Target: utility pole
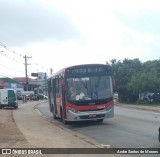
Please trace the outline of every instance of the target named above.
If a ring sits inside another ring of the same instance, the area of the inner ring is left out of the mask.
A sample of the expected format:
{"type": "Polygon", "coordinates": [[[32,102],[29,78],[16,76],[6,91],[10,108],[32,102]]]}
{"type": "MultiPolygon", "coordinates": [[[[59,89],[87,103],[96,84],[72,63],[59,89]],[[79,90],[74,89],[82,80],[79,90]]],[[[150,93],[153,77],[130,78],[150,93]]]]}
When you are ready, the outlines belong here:
{"type": "Polygon", "coordinates": [[[30,58],[32,58],[25,55],[23,58],[25,58],[25,70],[26,82],[26,91],[28,91],[28,78],[27,69],[27,65],[30,65],[27,63],[27,59],[30,58]]]}
{"type": "Polygon", "coordinates": [[[50,67],[50,73],[52,76],[53,71],[52,67],[51,69],[50,67]]]}
{"type": "Polygon", "coordinates": [[[47,73],[45,71],[45,86],[46,96],[47,94],[47,89],[48,91],[47,82],[47,73]]]}

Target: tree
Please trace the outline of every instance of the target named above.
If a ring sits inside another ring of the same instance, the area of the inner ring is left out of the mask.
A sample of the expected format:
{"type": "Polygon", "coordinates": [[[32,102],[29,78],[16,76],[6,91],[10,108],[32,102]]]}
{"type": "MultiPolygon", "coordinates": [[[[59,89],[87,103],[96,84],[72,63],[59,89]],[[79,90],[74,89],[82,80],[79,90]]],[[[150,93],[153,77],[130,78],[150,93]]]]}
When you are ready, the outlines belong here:
{"type": "Polygon", "coordinates": [[[138,60],[140,59],[129,60],[131,59],[124,59],[123,62],[119,61],[117,63],[116,59],[112,59],[111,62],[113,72],[113,76],[115,80],[115,86],[114,91],[117,91],[119,93],[119,97],[120,101],[124,102],[129,101],[134,97],[134,93],[132,93],[132,89],[131,91],[129,87],[128,89],[128,84],[130,81],[133,75],[142,70],[142,66],[140,61],[138,60]]]}
{"type": "Polygon", "coordinates": [[[135,93],[139,93],[137,94],[144,92],[157,92],[157,88],[158,90],[160,86],[160,80],[155,73],[151,72],[146,73],[144,72],[140,73],[138,73],[132,76],[131,80],[128,84],[128,88],[130,89],[135,93]]]}

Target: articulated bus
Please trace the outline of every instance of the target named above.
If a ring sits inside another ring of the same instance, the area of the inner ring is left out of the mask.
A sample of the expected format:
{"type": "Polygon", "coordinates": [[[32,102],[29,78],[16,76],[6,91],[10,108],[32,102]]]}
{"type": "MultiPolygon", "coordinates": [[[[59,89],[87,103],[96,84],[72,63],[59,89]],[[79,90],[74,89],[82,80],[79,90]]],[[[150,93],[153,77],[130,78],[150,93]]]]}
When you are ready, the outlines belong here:
{"type": "Polygon", "coordinates": [[[50,110],[53,114],[53,119],[61,118],[64,124],[66,124],[70,121],[78,121],[95,120],[98,122],[103,122],[104,118],[112,118],[114,115],[113,89],[113,84],[111,72],[111,66],[102,64],[86,64],[82,65],[78,65],[66,68],[52,75],[47,79],[48,91],[49,104],[50,110]]]}

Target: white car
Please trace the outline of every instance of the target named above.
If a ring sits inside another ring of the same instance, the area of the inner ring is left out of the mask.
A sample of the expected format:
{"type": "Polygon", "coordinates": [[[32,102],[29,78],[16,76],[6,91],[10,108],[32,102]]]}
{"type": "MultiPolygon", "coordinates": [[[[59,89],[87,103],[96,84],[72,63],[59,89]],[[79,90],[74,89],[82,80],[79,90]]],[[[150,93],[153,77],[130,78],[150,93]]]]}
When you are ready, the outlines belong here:
{"type": "Polygon", "coordinates": [[[49,97],[43,94],[39,94],[43,97],[43,99],[47,100],[48,98],[49,97]]]}

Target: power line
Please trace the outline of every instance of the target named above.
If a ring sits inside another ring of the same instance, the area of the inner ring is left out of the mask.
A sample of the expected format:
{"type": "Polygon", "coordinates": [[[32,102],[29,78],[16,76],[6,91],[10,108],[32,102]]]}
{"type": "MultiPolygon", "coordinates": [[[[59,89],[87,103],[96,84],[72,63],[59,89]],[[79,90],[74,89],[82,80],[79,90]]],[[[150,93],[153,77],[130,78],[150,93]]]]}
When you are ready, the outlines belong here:
{"type": "Polygon", "coordinates": [[[24,73],[23,71],[17,70],[16,70],[5,65],[1,64],[0,65],[2,66],[13,71],[14,70],[14,71],[24,73]]]}
{"type": "Polygon", "coordinates": [[[0,51],[1,54],[6,57],[13,61],[18,63],[23,64],[23,63],[18,61],[14,58],[10,57],[5,53],[3,52],[5,51],[0,51]]]}
{"type": "MultiPolygon", "coordinates": [[[[4,48],[8,50],[10,52],[11,52],[16,55],[23,58],[23,55],[19,53],[17,53],[13,50],[11,49],[7,46],[1,42],[0,41],[0,45],[4,48]]],[[[48,70],[49,69],[45,67],[40,65],[41,64],[37,64],[36,62],[34,63],[32,63],[39,66],[44,69],[48,70]]]]}
{"type": "Polygon", "coordinates": [[[1,42],[0,41],[0,45],[10,52],[11,52],[16,55],[20,57],[23,57],[23,55],[15,52],[15,51],[11,49],[1,42]]]}
{"type": "MultiPolygon", "coordinates": [[[[14,55],[16,55],[20,57],[23,58],[23,55],[22,54],[16,52],[1,42],[0,42],[0,46],[1,46],[10,52],[13,53],[14,55]]],[[[0,51],[2,55],[4,55],[6,57],[12,60],[13,61],[17,62],[17,63],[22,63],[16,60],[16,59],[8,56],[7,54],[3,53],[4,51],[0,51]]],[[[37,63],[35,61],[32,63],[33,64],[37,65],[39,67],[46,70],[45,71],[48,71],[49,69],[37,63]]],[[[23,63],[22,64],[23,64],[23,63]]]]}
{"type": "Polygon", "coordinates": [[[34,62],[31,64],[37,65],[39,67],[48,71],[48,68],[40,65],[41,64],[36,63],[33,59],[34,62]]]}

